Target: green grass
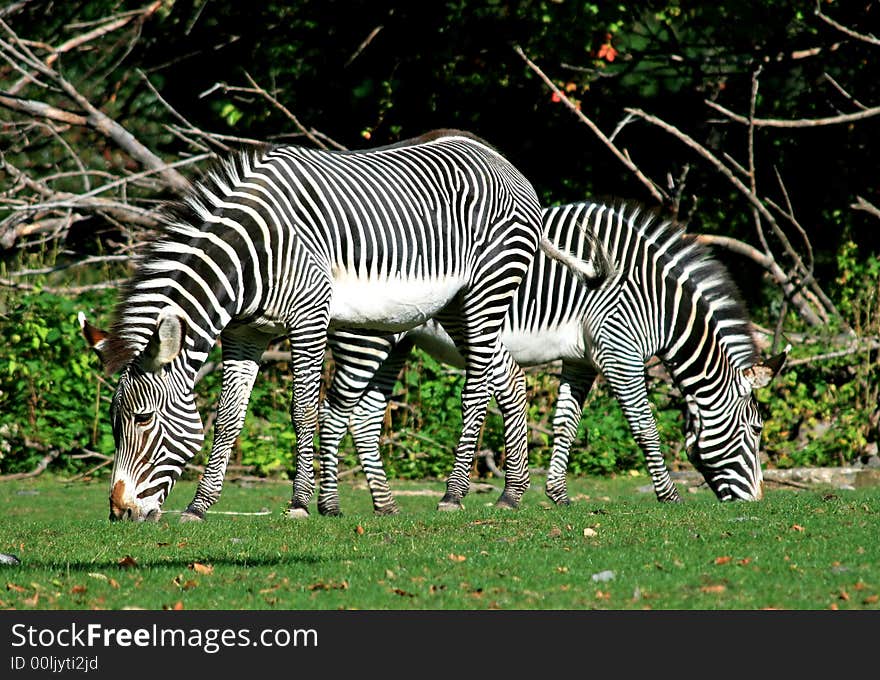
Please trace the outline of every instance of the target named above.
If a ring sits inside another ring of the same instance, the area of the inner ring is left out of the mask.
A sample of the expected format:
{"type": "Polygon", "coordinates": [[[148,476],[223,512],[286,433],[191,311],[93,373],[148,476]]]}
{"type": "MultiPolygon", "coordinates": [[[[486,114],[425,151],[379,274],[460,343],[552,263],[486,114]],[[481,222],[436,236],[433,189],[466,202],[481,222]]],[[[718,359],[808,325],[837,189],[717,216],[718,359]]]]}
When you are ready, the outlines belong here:
{"type": "MultiPolygon", "coordinates": [[[[343,517],[294,520],[281,516],[290,491],[289,484],[267,483],[244,488],[230,482],[216,511],[273,511],[263,516],[212,514],[204,524],[180,524],[172,512],[153,525],[107,522],[107,482],[66,485],[50,478],[0,483],[0,552],[15,553],[22,561],[21,566],[0,566],[0,609],[182,608],[189,609],[759,609],[880,609],[880,489],[800,491],[773,490],[759,503],[720,504],[705,490],[686,494],[686,503],[674,506],[658,504],[652,494],[639,491],[648,481],[643,477],[571,479],[572,507],[553,508],[539,489],[544,479],[536,476],[519,512],[500,511],[491,506],[498,494],[470,494],[461,513],[436,513],[437,495],[403,495],[408,491],[443,489],[442,482],[394,482],[403,514],[395,517],[373,517],[368,493],[361,484],[342,484],[343,517]],[[611,580],[593,580],[601,572],[614,572],[611,580]]],[[[166,504],[166,510],[182,509],[194,494],[193,482],[180,482],[166,504]]]]}

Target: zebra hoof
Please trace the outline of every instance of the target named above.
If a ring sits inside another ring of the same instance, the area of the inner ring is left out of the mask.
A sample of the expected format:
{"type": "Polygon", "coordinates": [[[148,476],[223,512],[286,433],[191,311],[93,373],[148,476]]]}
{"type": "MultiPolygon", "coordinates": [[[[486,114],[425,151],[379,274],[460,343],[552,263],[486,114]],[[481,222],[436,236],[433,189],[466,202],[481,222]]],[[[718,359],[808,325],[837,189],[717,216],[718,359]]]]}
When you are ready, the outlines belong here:
{"type": "Polygon", "coordinates": [[[463,510],[464,508],[460,501],[453,501],[441,500],[438,505],[437,510],[443,512],[454,512],[463,510]]]}
{"type": "Polygon", "coordinates": [[[571,502],[566,493],[552,493],[547,490],[546,494],[549,499],[556,505],[562,507],[566,507],[571,505],[571,502]]]}
{"type": "Polygon", "coordinates": [[[519,507],[519,502],[511,497],[505,493],[503,493],[500,498],[496,501],[495,506],[497,508],[507,510],[517,510],[519,507]]]}
{"type": "Polygon", "coordinates": [[[204,514],[198,513],[190,510],[186,510],[181,513],[179,521],[180,523],[193,522],[200,522],[204,521],[204,514]]]}
{"type": "Polygon", "coordinates": [[[676,494],[675,496],[665,498],[657,499],[661,502],[666,503],[683,503],[683,500],[680,495],[676,494]]]}
{"type": "Polygon", "coordinates": [[[287,513],[287,517],[293,519],[307,519],[309,516],[308,509],[301,507],[291,507],[287,513]]]}
{"type": "Polygon", "coordinates": [[[374,507],[374,514],[380,516],[387,516],[396,515],[400,513],[399,507],[395,503],[390,505],[381,507],[374,507]]]}

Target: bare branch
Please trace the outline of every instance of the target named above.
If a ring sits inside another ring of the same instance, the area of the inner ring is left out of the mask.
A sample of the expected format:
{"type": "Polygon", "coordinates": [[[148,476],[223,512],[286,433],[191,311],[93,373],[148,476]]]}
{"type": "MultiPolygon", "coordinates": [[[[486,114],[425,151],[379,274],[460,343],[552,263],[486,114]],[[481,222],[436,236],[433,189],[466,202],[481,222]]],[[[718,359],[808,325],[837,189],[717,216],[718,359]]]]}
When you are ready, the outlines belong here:
{"type": "Polygon", "coordinates": [[[600,130],[596,124],[585,115],[571,101],[564,92],[559,89],[534,62],[530,60],[519,46],[515,46],[514,50],[522,58],[532,71],[536,73],[552,91],[580,120],[590,128],[593,132],[611,151],[642,183],[657,202],[662,204],[667,200],[664,192],[653,182],[644,175],[641,171],[631,160],[628,155],[620,151],[614,143],[600,130]]]}
{"type": "Polygon", "coordinates": [[[378,34],[384,27],[383,25],[378,25],[373,29],[361,43],[353,54],[349,57],[344,66],[347,67],[359,57],[360,55],[378,34]]]}
{"type": "Polygon", "coordinates": [[[850,207],[856,210],[864,211],[880,219],[880,209],[875,206],[862,197],[857,195],[856,199],[856,203],[852,204],[850,207]]]}
{"type": "MultiPolygon", "coordinates": [[[[125,26],[129,24],[135,19],[144,20],[158,10],[161,6],[161,0],[157,0],[143,9],[126,12],[106,19],[106,23],[102,23],[92,30],[74,37],[55,48],[49,48],[51,53],[43,62],[49,67],[63,54],[125,26]]],[[[6,91],[11,95],[16,95],[31,78],[28,76],[24,76],[6,91]]]]}
{"type": "Polygon", "coordinates": [[[704,103],[737,123],[759,127],[790,128],[807,128],[855,122],[869,118],[880,114],[880,106],[868,108],[858,112],[822,118],[812,119],[785,120],[779,119],[750,119],[735,113],[716,103],[707,99],[704,103]]]}
{"type": "Polygon", "coordinates": [[[43,286],[37,286],[7,279],[0,279],[0,286],[26,291],[31,291],[38,290],[55,295],[77,295],[86,292],[118,288],[125,284],[127,280],[123,279],[112,280],[97,284],[93,284],[81,286],[70,286],[62,288],[43,286]]]}
{"type": "MultiPolygon", "coordinates": [[[[639,109],[627,108],[626,110],[673,135],[706,159],[734,185],[769,224],[791,258],[802,271],[807,271],[800,257],[793,248],[773,216],[755,194],[725,165],[712,153],[693,139],[673,126],[658,118],[639,109]]],[[[785,277],[785,282],[782,286],[784,291],[796,306],[803,317],[809,324],[816,326],[822,325],[823,321],[802,297],[789,277],[785,277]]]]}
{"type": "Polygon", "coordinates": [[[24,64],[55,84],[69,101],[75,104],[83,113],[79,114],[68,114],[61,109],[49,105],[43,102],[36,102],[0,94],[0,105],[21,112],[22,105],[28,114],[43,117],[61,116],[72,115],[77,117],[63,121],[75,125],[86,126],[97,131],[123,150],[132,158],[146,168],[154,171],[174,190],[182,194],[190,187],[186,178],[142,144],[124,127],[101,111],[94,105],[57,71],[42,62],[25,47],[12,29],[0,19],[0,28],[9,35],[12,42],[0,41],[0,47],[8,58],[17,58],[24,64]]]}
{"type": "Polygon", "coordinates": [[[848,36],[869,44],[880,46],[880,39],[871,34],[861,34],[841,24],[823,13],[821,7],[819,0],[816,3],[815,15],[820,19],[829,25],[848,36]]]}

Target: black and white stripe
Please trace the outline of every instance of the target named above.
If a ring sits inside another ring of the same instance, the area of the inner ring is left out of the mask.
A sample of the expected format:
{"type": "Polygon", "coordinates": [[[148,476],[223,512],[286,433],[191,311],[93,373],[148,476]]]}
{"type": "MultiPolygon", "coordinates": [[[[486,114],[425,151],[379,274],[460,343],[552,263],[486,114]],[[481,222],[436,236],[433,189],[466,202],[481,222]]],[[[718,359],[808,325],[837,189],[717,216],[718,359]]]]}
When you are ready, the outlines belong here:
{"type": "MultiPolygon", "coordinates": [[[[313,438],[317,428],[320,379],[328,331],[349,329],[387,334],[404,331],[437,316],[451,326],[467,360],[467,377],[462,396],[463,428],[442,508],[456,509],[468,488],[467,472],[489,399],[496,366],[502,367],[517,396],[523,440],[515,447],[521,458],[511,466],[509,490],[498,503],[515,505],[528,483],[524,421],[525,396],[521,372],[498,341],[505,314],[541,240],[540,206],[532,186],[510,163],[480,139],[455,131],[439,131],[398,145],[357,152],[329,152],[284,145],[229,159],[194,189],[187,201],[188,216],[170,220],[163,236],[149,249],[118,304],[115,324],[107,334],[83,322],[84,333],[110,371],[123,370],[114,400],[114,429],[119,455],[112,482],[111,514],[139,518],[156,515],[184,464],[198,449],[198,437],[187,437],[185,446],[174,444],[166,432],[191,431],[200,420],[192,395],[194,376],[219,337],[223,351],[223,382],[209,464],[185,516],[200,518],[219,496],[231,446],[240,432],[261,353],[271,339],[284,334],[290,339],[294,377],[291,414],[297,441],[297,463],[290,514],[304,515],[314,489],[313,438]],[[153,423],[147,435],[137,429],[138,419],[153,423]],[[156,492],[142,499],[147,485],[156,492]]],[[[336,405],[343,410],[355,408],[356,400],[336,405]]]]}
{"type": "MultiPolygon", "coordinates": [[[[752,390],[767,384],[785,360],[785,353],[765,362],[760,362],[748,319],[730,277],[708,251],[675,224],[630,206],[581,202],[543,210],[545,237],[572,254],[593,250],[592,236],[604,250],[612,272],[599,288],[583,285],[560,263],[540,253],[524,279],[506,319],[501,341],[520,365],[536,365],[562,359],[561,381],[554,419],[554,446],[546,484],[547,495],[557,503],[568,504],[565,474],[586,396],[601,371],[620,403],[635,438],[644,453],[658,500],[680,501],[661,452],[658,430],[648,402],[644,363],[655,354],[665,363],[685,396],[689,414],[686,440],[689,456],[720,500],[757,499],[762,496],[762,474],[759,459],[760,435],[763,425],[752,390]]],[[[362,363],[358,380],[369,381],[365,397],[352,416],[350,426],[379,513],[396,511],[379,456],[378,444],[384,411],[396,376],[414,343],[445,362],[462,363],[443,329],[432,322],[394,339],[382,351],[390,356],[386,364],[362,363]]],[[[339,511],[335,486],[336,450],[322,449],[322,489],[319,507],[339,511]]],[[[336,381],[347,378],[337,372],[336,381]]]]}

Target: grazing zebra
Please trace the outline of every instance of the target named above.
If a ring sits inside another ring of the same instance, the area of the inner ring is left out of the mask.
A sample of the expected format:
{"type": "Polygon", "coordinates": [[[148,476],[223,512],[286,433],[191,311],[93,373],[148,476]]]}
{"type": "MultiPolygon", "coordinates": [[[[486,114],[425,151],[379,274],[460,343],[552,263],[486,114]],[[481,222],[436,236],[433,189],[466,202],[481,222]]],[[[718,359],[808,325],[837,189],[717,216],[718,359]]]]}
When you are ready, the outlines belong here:
{"type": "MultiPolygon", "coordinates": [[[[540,253],[522,283],[505,320],[502,340],[516,361],[525,367],[562,359],[561,383],[553,421],[554,443],[545,491],[556,504],[568,504],[565,473],[586,397],[598,373],[605,376],[646,459],[657,498],[661,501],[681,501],[662,456],[658,431],[649,404],[644,371],[646,361],[656,354],[663,362],[684,394],[688,412],[686,444],[690,459],[720,500],[761,499],[763,484],[758,450],[763,425],[752,390],[766,386],[782,367],[788,350],[765,362],[760,361],[744,308],[727,273],[705,248],[671,221],[661,221],[635,207],[584,202],[544,209],[545,236],[574,254],[589,244],[585,228],[605,250],[611,272],[597,290],[580,284],[566,269],[540,253]]],[[[386,406],[397,376],[414,344],[447,364],[461,365],[461,357],[440,326],[431,321],[421,327],[383,339],[360,337],[362,357],[378,351],[389,357],[383,365],[361,361],[359,380],[372,380],[349,425],[378,514],[398,512],[379,457],[379,441],[386,406]]],[[[338,513],[337,451],[322,447],[319,510],[338,513]]],[[[351,365],[338,366],[333,381],[347,381],[351,365]]],[[[327,398],[324,409],[335,407],[332,399],[327,398]]]]}
{"type": "MultiPolygon", "coordinates": [[[[218,498],[232,445],[240,432],[262,353],[271,339],[284,334],[291,342],[293,372],[291,416],[296,438],[296,469],[289,515],[305,516],[314,489],[313,440],[318,421],[320,380],[328,331],[353,328],[365,333],[389,334],[412,328],[435,316],[443,321],[466,358],[467,375],[462,393],[463,425],[455,462],[440,509],[457,509],[468,488],[467,474],[490,396],[489,382],[504,372],[508,411],[517,440],[509,452],[508,482],[497,504],[514,508],[528,485],[524,376],[499,341],[500,329],[518,285],[540,245],[551,254],[560,255],[543,237],[539,203],[531,184],[493,148],[468,133],[444,130],[386,147],[354,152],[326,151],[280,145],[230,159],[190,193],[185,206],[190,214],[169,219],[163,236],[146,251],[137,271],[121,296],[109,334],[80,319],[83,333],[109,373],[122,370],[110,407],[116,448],[110,495],[111,518],[154,519],[186,463],[202,448],[203,431],[193,392],[195,374],[219,337],[222,345],[223,377],[209,462],[183,518],[199,520],[218,498]]],[[[336,408],[355,408],[358,394],[336,408]]],[[[594,271],[585,262],[581,274],[594,271]]]]}

